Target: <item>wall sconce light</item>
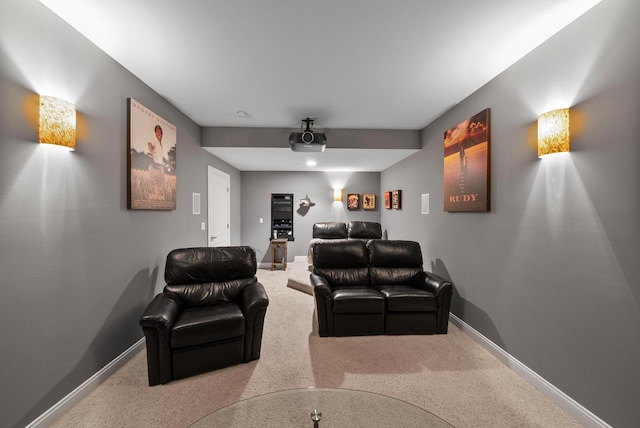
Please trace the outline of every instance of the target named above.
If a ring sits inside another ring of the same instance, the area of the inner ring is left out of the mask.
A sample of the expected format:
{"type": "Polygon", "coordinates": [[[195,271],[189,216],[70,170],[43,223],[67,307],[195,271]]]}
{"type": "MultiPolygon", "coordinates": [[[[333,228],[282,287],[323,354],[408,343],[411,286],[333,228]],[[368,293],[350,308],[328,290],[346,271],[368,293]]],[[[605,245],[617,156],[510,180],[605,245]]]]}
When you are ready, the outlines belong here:
{"type": "Polygon", "coordinates": [[[47,96],[40,96],[39,121],[39,130],[38,137],[40,143],[51,144],[74,150],[76,145],[76,110],[74,105],[70,102],[53,97],[47,96]]]}
{"type": "Polygon", "coordinates": [[[343,200],[343,189],[334,189],[334,202],[342,202],[343,200]]]}
{"type": "Polygon", "coordinates": [[[551,153],[570,152],[569,115],[569,109],[565,108],[551,111],[543,114],[538,117],[538,158],[551,153]]]}

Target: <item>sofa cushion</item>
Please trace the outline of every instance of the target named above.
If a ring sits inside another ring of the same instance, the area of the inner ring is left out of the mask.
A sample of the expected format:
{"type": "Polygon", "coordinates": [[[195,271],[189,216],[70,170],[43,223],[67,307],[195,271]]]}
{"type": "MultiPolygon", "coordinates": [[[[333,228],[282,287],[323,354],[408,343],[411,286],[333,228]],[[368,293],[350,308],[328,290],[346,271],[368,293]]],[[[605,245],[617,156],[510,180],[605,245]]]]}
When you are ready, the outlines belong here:
{"type": "Polygon", "coordinates": [[[369,255],[370,270],[372,285],[412,284],[417,274],[422,271],[422,256],[420,246],[417,242],[412,241],[392,240],[372,240],[367,243],[369,255]]]}
{"type": "Polygon", "coordinates": [[[258,281],[255,277],[245,278],[230,281],[209,283],[189,284],[169,284],[164,287],[164,292],[178,295],[182,300],[186,307],[216,305],[222,303],[227,303],[236,302],[240,300],[246,286],[258,281]]]}
{"type": "Polygon", "coordinates": [[[373,288],[367,287],[350,287],[346,288],[341,288],[334,290],[332,294],[333,304],[333,313],[383,313],[385,300],[381,294],[373,288]]]}
{"type": "Polygon", "coordinates": [[[367,268],[340,269],[322,268],[318,268],[314,266],[314,274],[324,277],[331,288],[340,287],[357,287],[370,286],[369,272],[367,268]]]}
{"type": "Polygon", "coordinates": [[[177,348],[204,344],[242,336],[245,332],[245,319],[240,309],[236,304],[230,303],[226,303],[212,306],[206,306],[187,308],[181,313],[173,327],[171,333],[171,348],[177,348]]]}
{"type": "Polygon", "coordinates": [[[384,285],[410,285],[414,283],[417,275],[421,272],[421,268],[403,267],[392,268],[380,267],[371,267],[370,269],[371,281],[373,286],[384,285]]]}
{"type": "Polygon", "coordinates": [[[166,283],[171,285],[178,284],[196,284],[222,282],[254,277],[257,269],[255,250],[248,246],[236,246],[234,247],[200,247],[176,249],[170,252],[167,257],[164,274],[166,283]]]}
{"type": "Polygon", "coordinates": [[[365,286],[370,285],[368,262],[368,258],[366,246],[362,241],[356,240],[325,240],[314,245],[313,252],[313,273],[324,277],[332,288],[335,286],[365,286]]]}
{"type": "Polygon", "coordinates": [[[316,238],[312,238],[309,243],[308,251],[307,255],[308,263],[309,265],[313,265],[313,255],[314,249],[317,244],[317,243],[326,242],[328,241],[333,243],[338,242],[342,240],[348,240],[347,238],[333,239],[316,238]]]}
{"type": "Polygon", "coordinates": [[[313,255],[314,257],[314,266],[319,268],[336,269],[368,268],[368,255],[365,243],[358,240],[326,240],[326,241],[315,242],[313,255]]]}
{"type": "Polygon", "coordinates": [[[350,221],[347,227],[347,234],[350,239],[382,239],[382,231],[381,224],[377,222],[355,221],[350,221]]]}
{"type": "Polygon", "coordinates": [[[436,311],[438,302],[435,295],[425,290],[410,286],[404,285],[388,285],[386,286],[377,286],[376,289],[385,297],[387,310],[391,312],[425,312],[436,311]]]}
{"type": "Polygon", "coordinates": [[[348,236],[347,231],[346,224],[342,222],[321,222],[313,224],[312,235],[313,238],[331,239],[346,239],[348,236]]]}
{"type": "Polygon", "coordinates": [[[371,266],[382,267],[409,267],[422,268],[423,264],[421,249],[419,243],[414,241],[394,240],[370,240],[367,244],[369,255],[369,262],[371,266]]]}

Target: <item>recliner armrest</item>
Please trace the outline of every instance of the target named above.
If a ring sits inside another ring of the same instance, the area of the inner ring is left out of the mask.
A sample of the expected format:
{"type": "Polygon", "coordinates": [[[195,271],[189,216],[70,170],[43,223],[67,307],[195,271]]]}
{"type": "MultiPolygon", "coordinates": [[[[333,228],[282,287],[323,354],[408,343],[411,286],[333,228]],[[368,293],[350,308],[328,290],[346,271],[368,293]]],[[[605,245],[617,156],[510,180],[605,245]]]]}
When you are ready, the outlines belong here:
{"type": "Polygon", "coordinates": [[[268,297],[263,285],[259,282],[255,281],[246,286],[243,291],[240,306],[243,313],[247,319],[252,319],[260,311],[267,308],[269,302],[268,297]]]}
{"type": "Polygon", "coordinates": [[[430,272],[422,271],[416,277],[416,281],[418,286],[432,293],[437,296],[448,293],[452,293],[452,283],[449,281],[430,272]]]}
{"type": "Polygon", "coordinates": [[[148,304],[140,319],[140,325],[144,328],[150,328],[161,329],[167,331],[171,329],[182,309],[183,304],[179,296],[172,293],[160,293],[148,304]]]}
{"type": "Polygon", "coordinates": [[[436,334],[446,334],[448,330],[449,313],[453,288],[453,284],[449,281],[432,273],[423,271],[416,275],[416,282],[418,286],[434,294],[438,301],[438,307],[436,317],[436,334]]]}
{"type": "Polygon", "coordinates": [[[325,277],[311,273],[310,276],[311,285],[313,286],[314,292],[315,295],[319,295],[328,299],[330,299],[332,294],[331,288],[328,282],[325,277]]]}
{"type": "Polygon", "coordinates": [[[183,308],[184,304],[179,296],[173,293],[168,292],[164,292],[155,296],[153,300],[148,304],[139,321],[145,335],[147,355],[148,377],[150,386],[169,382],[172,378],[170,342],[171,330],[183,308]]]}

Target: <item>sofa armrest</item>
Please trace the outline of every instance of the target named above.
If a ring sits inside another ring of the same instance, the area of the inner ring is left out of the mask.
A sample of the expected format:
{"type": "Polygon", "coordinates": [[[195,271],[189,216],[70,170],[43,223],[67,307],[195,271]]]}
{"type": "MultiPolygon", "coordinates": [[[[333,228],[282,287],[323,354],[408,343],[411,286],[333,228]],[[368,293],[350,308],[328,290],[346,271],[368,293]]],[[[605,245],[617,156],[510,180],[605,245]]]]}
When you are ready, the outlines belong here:
{"type": "Polygon", "coordinates": [[[438,307],[436,317],[436,334],[446,334],[448,330],[449,313],[453,288],[453,284],[449,281],[432,273],[423,271],[416,276],[416,281],[418,282],[418,286],[432,293],[437,297],[438,307]]]}
{"type": "Polygon", "coordinates": [[[315,294],[326,298],[331,300],[332,291],[330,286],[328,282],[324,276],[318,275],[311,273],[310,276],[310,280],[315,294]]]}
{"type": "Polygon", "coordinates": [[[243,291],[240,306],[243,313],[247,319],[252,320],[255,316],[258,313],[262,310],[266,309],[269,303],[265,288],[260,282],[256,281],[246,286],[243,291]]]}
{"type": "Polygon", "coordinates": [[[432,293],[437,296],[452,292],[452,283],[449,281],[430,272],[422,271],[416,277],[416,281],[419,287],[423,289],[432,293]]]}
{"type": "Polygon", "coordinates": [[[334,334],[332,295],[332,290],[328,282],[325,277],[311,273],[310,278],[311,284],[313,288],[313,292],[315,303],[315,314],[318,326],[318,334],[322,337],[333,336],[334,334]]]}
{"type": "Polygon", "coordinates": [[[256,280],[245,287],[241,296],[240,307],[245,317],[246,325],[246,329],[244,343],[245,348],[243,362],[247,362],[258,359],[260,356],[263,331],[266,312],[269,302],[267,294],[263,285],[256,280]]]}
{"type": "Polygon", "coordinates": [[[143,328],[152,328],[167,331],[171,329],[182,309],[183,304],[179,296],[172,293],[160,293],[148,304],[140,319],[140,324],[143,328]]]}
{"type": "Polygon", "coordinates": [[[184,305],[179,296],[173,293],[165,292],[157,295],[154,298],[148,305],[142,315],[139,322],[142,327],[145,336],[147,355],[148,378],[150,386],[168,382],[172,379],[171,365],[170,332],[184,305]]]}

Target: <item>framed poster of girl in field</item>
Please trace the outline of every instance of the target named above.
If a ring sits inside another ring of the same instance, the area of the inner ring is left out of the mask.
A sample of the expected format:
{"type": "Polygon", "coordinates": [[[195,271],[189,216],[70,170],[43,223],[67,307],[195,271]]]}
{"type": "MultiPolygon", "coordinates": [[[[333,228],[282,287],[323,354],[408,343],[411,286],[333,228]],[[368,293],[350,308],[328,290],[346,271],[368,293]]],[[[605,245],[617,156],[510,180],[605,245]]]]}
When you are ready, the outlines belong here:
{"type": "Polygon", "coordinates": [[[131,98],[128,101],[128,171],[127,184],[128,194],[127,201],[129,210],[176,210],[176,202],[177,176],[176,161],[177,130],[175,126],[131,98]]]}

